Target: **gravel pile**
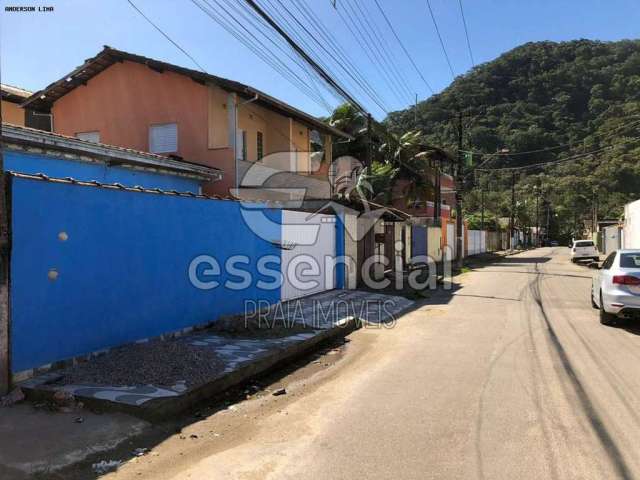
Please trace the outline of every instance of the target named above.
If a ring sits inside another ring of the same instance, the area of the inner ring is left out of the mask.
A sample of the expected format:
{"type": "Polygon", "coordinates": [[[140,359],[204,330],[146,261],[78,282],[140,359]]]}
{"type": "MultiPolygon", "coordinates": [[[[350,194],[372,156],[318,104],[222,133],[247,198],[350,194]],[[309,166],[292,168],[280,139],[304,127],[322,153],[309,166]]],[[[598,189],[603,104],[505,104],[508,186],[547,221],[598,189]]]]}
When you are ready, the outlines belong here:
{"type": "Polygon", "coordinates": [[[118,386],[153,385],[170,387],[184,381],[188,387],[204,383],[223,371],[225,365],[210,348],[190,345],[179,341],[158,341],[128,345],[114,349],[108,353],[60,371],[63,376],[56,384],[92,384],[118,386]]]}

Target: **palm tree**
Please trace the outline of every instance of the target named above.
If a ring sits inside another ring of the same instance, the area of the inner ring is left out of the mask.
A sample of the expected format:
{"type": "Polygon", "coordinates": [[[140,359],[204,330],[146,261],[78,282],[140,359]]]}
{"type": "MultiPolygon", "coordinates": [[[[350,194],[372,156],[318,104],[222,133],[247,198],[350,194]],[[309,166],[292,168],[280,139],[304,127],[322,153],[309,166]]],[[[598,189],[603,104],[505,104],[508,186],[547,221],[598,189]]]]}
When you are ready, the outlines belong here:
{"type": "MultiPolygon", "coordinates": [[[[404,181],[405,185],[401,193],[408,205],[417,200],[425,200],[434,196],[435,188],[434,181],[436,177],[436,159],[440,161],[450,156],[441,149],[425,144],[421,131],[410,131],[400,134],[392,132],[383,124],[373,122],[371,140],[373,144],[371,164],[358,172],[357,177],[353,179],[353,188],[346,189],[346,196],[356,195],[361,198],[391,204],[393,193],[399,179],[404,181]]],[[[347,155],[363,160],[367,158],[368,139],[367,134],[367,118],[350,104],[343,104],[335,109],[328,121],[329,124],[354,136],[354,141],[336,143],[333,148],[334,158],[347,155]]]]}

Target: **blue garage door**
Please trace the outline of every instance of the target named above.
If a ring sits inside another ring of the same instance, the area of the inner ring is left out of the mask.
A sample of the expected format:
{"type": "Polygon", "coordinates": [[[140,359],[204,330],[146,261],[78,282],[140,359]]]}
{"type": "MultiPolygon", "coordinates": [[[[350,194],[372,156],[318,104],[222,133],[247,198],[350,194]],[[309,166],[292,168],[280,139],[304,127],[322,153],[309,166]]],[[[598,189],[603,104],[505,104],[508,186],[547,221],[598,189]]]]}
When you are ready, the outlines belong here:
{"type": "Polygon", "coordinates": [[[413,225],[412,228],[412,257],[421,256],[427,256],[427,228],[423,226],[413,225]]]}

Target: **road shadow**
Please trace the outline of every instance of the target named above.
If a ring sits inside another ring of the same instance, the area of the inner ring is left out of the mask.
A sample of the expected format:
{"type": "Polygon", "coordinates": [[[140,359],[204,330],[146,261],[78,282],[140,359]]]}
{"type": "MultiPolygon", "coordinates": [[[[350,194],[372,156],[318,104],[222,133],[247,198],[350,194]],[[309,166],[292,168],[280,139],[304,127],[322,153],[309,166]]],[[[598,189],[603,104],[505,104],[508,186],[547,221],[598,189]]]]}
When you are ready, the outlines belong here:
{"type": "Polygon", "coordinates": [[[516,264],[530,264],[545,263],[551,260],[551,257],[542,256],[544,257],[503,257],[499,260],[491,263],[497,263],[505,265],[516,264]]]}
{"type": "Polygon", "coordinates": [[[614,328],[624,330],[634,335],[640,336],[640,317],[635,319],[617,319],[615,323],[610,327],[614,328]]]}
{"type": "Polygon", "coordinates": [[[482,269],[474,270],[474,273],[489,273],[512,274],[521,274],[538,276],[538,275],[554,277],[562,277],[579,278],[592,279],[592,275],[583,275],[571,274],[557,273],[539,272],[533,271],[511,270],[492,270],[484,268],[482,269]]]}

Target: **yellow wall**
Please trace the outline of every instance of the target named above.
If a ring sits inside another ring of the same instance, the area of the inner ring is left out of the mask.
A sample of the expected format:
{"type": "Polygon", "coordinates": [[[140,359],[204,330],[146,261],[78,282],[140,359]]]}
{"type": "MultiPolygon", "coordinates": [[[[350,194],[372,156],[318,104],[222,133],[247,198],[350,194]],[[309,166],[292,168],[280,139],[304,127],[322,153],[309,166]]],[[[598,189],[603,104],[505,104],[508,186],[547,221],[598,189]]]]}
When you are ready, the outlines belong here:
{"type": "MultiPolygon", "coordinates": [[[[250,104],[240,104],[238,108],[238,128],[246,132],[247,152],[247,156],[246,160],[253,162],[257,161],[257,132],[262,132],[263,136],[263,156],[269,153],[266,148],[268,140],[270,134],[268,126],[268,112],[260,106],[250,104]]],[[[238,148],[242,148],[239,144],[238,148]]]]}
{"type": "MultiPolygon", "coordinates": [[[[274,155],[265,161],[276,169],[290,170],[293,163],[299,173],[310,173],[310,160],[309,156],[310,144],[309,128],[303,124],[279,113],[261,106],[254,102],[248,102],[236,97],[237,126],[239,130],[245,131],[247,152],[246,161],[254,162],[258,160],[257,136],[258,132],[262,132],[263,144],[263,157],[282,152],[282,155],[274,155]],[[292,150],[296,152],[294,160],[289,154],[292,150]]],[[[232,118],[234,112],[228,112],[234,106],[230,99],[234,96],[217,86],[209,86],[208,120],[208,145],[210,149],[232,147],[233,138],[230,141],[230,134],[233,130],[232,118]]],[[[238,149],[243,147],[238,144],[238,149]]]]}
{"type": "Polygon", "coordinates": [[[269,111],[267,116],[268,120],[269,130],[267,134],[266,153],[289,152],[290,150],[290,127],[291,119],[276,112],[269,111]]]}
{"type": "Polygon", "coordinates": [[[2,115],[2,121],[5,122],[25,126],[25,110],[21,108],[16,104],[8,101],[3,100],[1,101],[2,115]]]}
{"type": "Polygon", "coordinates": [[[292,127],[292,141],[294,149],[297,152],[296,157],[297,173],[310,173],[310,163],[309,152],[310,148],[309,139],[309,128],[298,122],[294,121],[292,127]]]}

